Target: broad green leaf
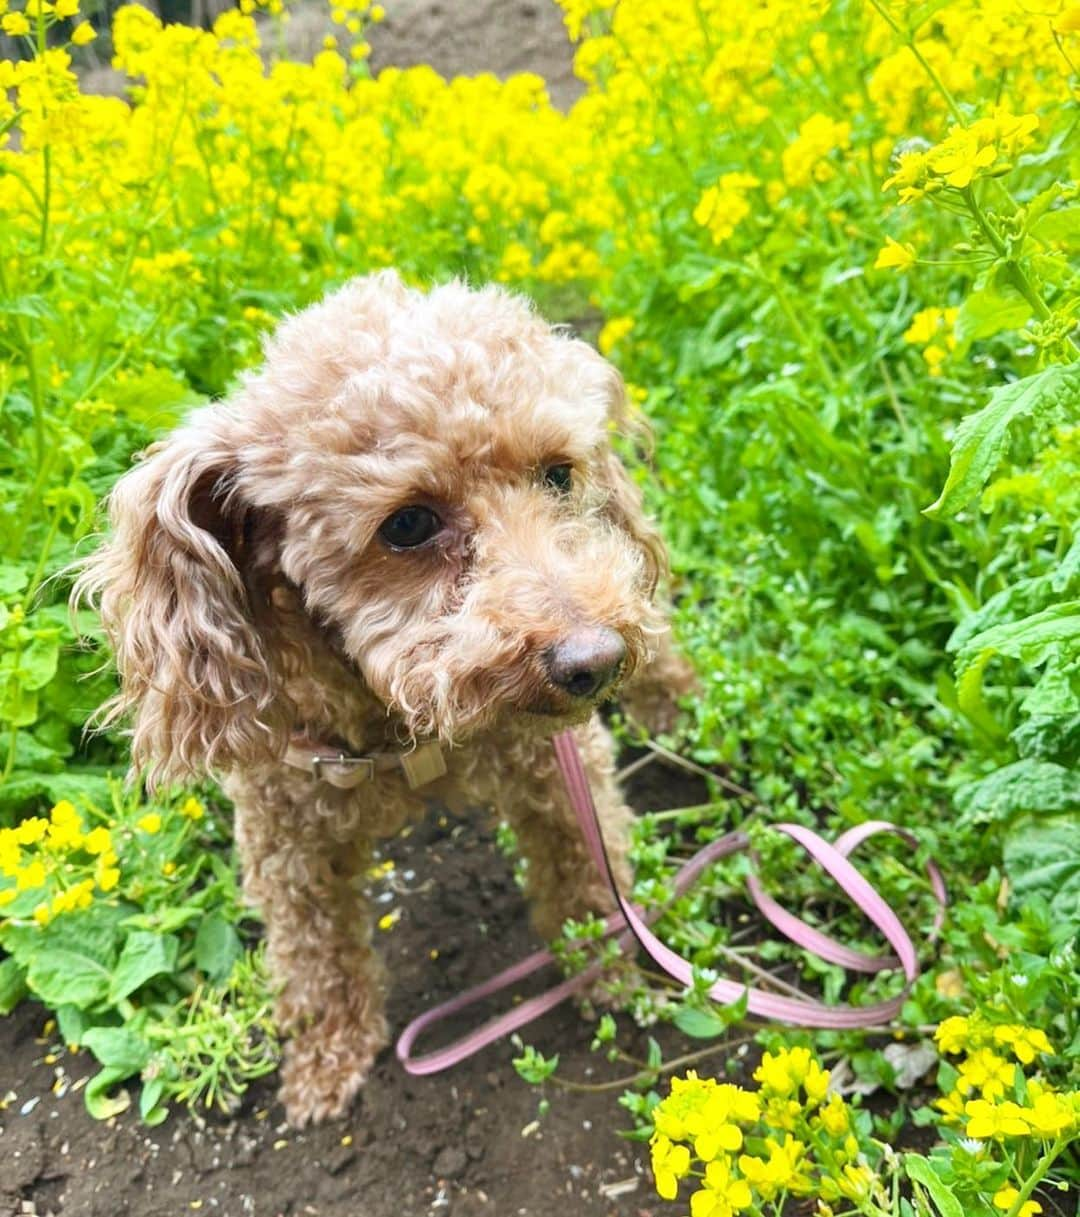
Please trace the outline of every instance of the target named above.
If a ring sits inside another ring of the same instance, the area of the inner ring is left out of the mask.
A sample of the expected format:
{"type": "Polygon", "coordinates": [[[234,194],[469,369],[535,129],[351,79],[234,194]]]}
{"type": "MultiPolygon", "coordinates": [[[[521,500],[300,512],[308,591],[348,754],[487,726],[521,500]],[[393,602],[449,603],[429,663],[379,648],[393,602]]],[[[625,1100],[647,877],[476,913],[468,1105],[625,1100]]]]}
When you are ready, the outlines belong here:
{"type": "Polygon", "coordinates": [[[0,962],[0,1016],[6,1016],[15,1008],[27,993],[26,976],[26,968],[13,958],[9,957],[0,962]]]}
{"type": "Polygon", "coordinates": [[[243,950],[240,938],[235,928],[223,917],[217,914],[211,914],[204,917],[197,932],[195,942],[195,961],[197,968],[214,981],[220,982],[227,979],[235,962],[241,955],[243,950]]]}
{"type": "Polygon", "coordinates": [[[930,1161],[921,1155],[915,1154],[904,1154],[904,1164],[908,1177],[926,1189],[942,1217],[965,1217],[964,1208],[941,1178],[936,1174],[930,1161]]]}
{"type": "Polygon", "coordinates": [[[86,1014],[76,1006],[70,1005],[62,1005],[55,1011],[60,1035],[67,1045],[81,1046],[83,1036],[87,1029],[88,1023],[86,1014]]]}
{"type": "Polygon", "coordinates": [[[1016,290],[995,282],[972,292],[966,297],[959,309],[954,328],[955,335],[959,343],[966,345],[973,341],[990,337],[1007,330],[1023,326],[1031,317],[1032,308],[1016,290]]]}
{"type": "Polygon", "coordinates": [[[1021,419],[1034,420],[1047,417],[1054,411],[1080,410],[1080,362],[1067,365],[1053,365],[1036,374],[993,390],[988,404],[981,411],[962,419],[953,442],[951,467],[940,497],[923,512],[928,516],[946,518],[954,516],[979,492],[1004,456],[1011,426],[1021,419]]]}
{"type": "Polygon", "coordinates": [[[92,1052],[101,1065],[113,1069],[124,1070],[124,1077],[140,1071],[149,1059],[151,1052],[150,1045],[138,1035],[125,1027],[93,1027],[83,1033],[81,1043],[92,1052]]]}
{"type": "Polygon", "coordinates": [[[688,1007],[681,1007],[673,1019],[674,1024],[685,1034],[693,1038],[707,1039],[716,1037],[724,1033],[730,1024],[711,1011],[688,1007]]]}
{"type": "Polygon", "coordinates": [[[23,591],[29,580],[29,570],[24,567],[9,563],[0,563],[0,596],[13,596],[23,591]]]}
{"type": "Polygon", "coordinates": [[[996,770],[986,777],[959,787],[954,798],[962,825],[967,826],[1010,820],[1024,813],[1057,813],[1080,809],[1080,773],[1047,761],[1025,759],[996,770]]]}
{"type": "Polygon", "coordinates": [[[1080,927],[1080,818],[1074,813],[1046,819],[1033,819],[1022,822],[1006,840],[1004,847],[1004,866],[1010,881],[1013,897],[1019,904],[1035,896],[1045,897],[1055,919],[1067,927],[1080,927]]]}
{"type": "Polygon", "coordinates": [[[137,930],[127,936],[109,988],[109,999],[115,1003],[127,997],[153,977],[175,972],[180,940],[172,936],[137,930]]]}
{"type": "Polygon", "coordinates": [[[110,972],[96,959],[85,953],[69,949],[42,949],[31,960],[27,974],[27,986],[44,1004],[53,1007],[68,1003],[85,1008],[98,1004],[109,995],[110,972]]]}
{"type": "Polygon", "coordinates": [[[957,672],[962,673],[985,651],[991,651],[1017,659],[1032,667],[1037,667],[1058,654],[1058,649],[1064,647],[1068,653],[1080,649],[1080,601],[1069,601],[1016,621],[994,626],[970,638],[960,651],[957,661],[957,672]]]}
{"type": "Polygon", "coordinates": [[[1073,206],[1048,212],[1036,220],[1031,226],[1030,231],[1031,235],[1044,242],[1062,246],[1067,249],[1080,248],[1080,207],[1073,206]]]}

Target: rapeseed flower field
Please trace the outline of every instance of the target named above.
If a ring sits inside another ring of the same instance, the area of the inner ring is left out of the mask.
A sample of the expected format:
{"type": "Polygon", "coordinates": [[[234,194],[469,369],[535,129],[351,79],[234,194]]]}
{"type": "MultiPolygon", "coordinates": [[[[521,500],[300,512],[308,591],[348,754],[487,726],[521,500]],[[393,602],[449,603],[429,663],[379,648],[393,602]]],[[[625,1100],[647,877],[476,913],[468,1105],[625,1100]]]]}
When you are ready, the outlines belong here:
{"type": "MultiPolygon", "coordinates": [[[[243,0],[206,30],[168,24],[130,5],[105,29],[75,0],[0,0],[0,28],[21,46],[0,72],[0,1014],[31,993],[56,1011],[65,1040],[93,1052],[103,1068],[85,1095],[96,1116],[125,1106],[116,1084],[141,1075],[141,1116],[156,1123],[172,1100],[228,1104],[250,1079],[275,1067],[265,977],[247,936],[214,791],[174,792],[149,800],[122,785],[124,739],[82,731],[111,688],[92,615],[67,616],[67,568],[92,542],[99,501],[136,452],[255,363],[274,322],[352,275],[392,265],[419,285],[456,275],[504,282],[589,334],[619,366],[655,440],[636,470],[672,548],[678,632],[703,681],[678,734],[663,741],[715,775],[709,805],[640,820],[635,899],[665,908],[659,932],[702,971],[691,992],[626,991],[629,1014],[602,1020],[596,1048],[619,1060],[621,1021],[668,1021],[706,1042],[724,1034],[735,1015],[704,999],[710,969],[731,966],[739,866],[724,866],[677,900],[669,885],[679,847],[744,823],[788,903],[852,942],[867,931],[789,857],[769,821],[793,820],[831,831],[886,816],[920,835],[919,857],[878,850],[866,866],[912,925],[930,923],[922,854],[936,856],[954,883],[950,922],[894,1034],[757,1032],[765,1053],[748,1089],[661,1060],[638,1062],[622,1103],[650,1148],[658,1195],[699,1217],[779,1213],[790,1196],[828,1213],[1049,1215],[1077,1183],[1080,881],[1080,271],[1080,6],[1073,0],[560,0],[585,93],[567,113],[554,109],[539,76],[443,79],[426,67],[370,73],[367,33],[384,11],[363,0],[333,6],[334,33],[310,64],[263,58],[259,32],[289,19],[286,3],[243,0]],[[73,63],[93,40],[107,43],[129,83],[127,100],[84,94],[73,63]],[[895,1095],[889,1119],[838,1090],[840,1075],[895,1095]],[[929,1046],[930,1098],[905,1077],[904,1051],[929,1046]],[[907,1120],[934,1131],[929,1154],[893,1152],[907,1120]]],[[[855,980],[793,949],[763,945],[757,956],[838,999],[890,996],[898,977],[855,980]]],[[[554,1094],[558,1068],[530,1049],[520,1071],[554,1094]]]]}

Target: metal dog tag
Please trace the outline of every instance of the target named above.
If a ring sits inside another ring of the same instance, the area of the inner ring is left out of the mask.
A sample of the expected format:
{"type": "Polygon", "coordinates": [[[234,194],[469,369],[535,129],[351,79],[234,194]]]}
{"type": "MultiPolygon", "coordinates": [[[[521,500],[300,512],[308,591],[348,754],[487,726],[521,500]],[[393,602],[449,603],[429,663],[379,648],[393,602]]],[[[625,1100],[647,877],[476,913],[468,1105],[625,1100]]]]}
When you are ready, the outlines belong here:
{"type": "Polygon", "coordinates": [[[429,783],[446,774],[447,766],[440,745],[433,740],[419,745],[411,752],[400,756],[400,762],[410,789],[416,789],[429,783]]]}

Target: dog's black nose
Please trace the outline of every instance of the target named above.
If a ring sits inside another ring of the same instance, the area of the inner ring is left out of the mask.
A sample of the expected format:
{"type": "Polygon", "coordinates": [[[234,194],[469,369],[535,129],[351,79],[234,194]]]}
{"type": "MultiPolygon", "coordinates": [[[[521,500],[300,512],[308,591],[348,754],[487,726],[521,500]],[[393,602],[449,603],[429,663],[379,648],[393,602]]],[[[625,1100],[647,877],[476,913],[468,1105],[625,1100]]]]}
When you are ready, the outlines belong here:
{"type": "Polygon", "coordinates": [[[578,628],[551,647],[545,655],[545,665],[548,676],[552,683],[574,697],[581,698],[592,697],[611,684],[619,672],[626,655],[626,646],[621,636],[615,630],[605,627],[578,628]]]}

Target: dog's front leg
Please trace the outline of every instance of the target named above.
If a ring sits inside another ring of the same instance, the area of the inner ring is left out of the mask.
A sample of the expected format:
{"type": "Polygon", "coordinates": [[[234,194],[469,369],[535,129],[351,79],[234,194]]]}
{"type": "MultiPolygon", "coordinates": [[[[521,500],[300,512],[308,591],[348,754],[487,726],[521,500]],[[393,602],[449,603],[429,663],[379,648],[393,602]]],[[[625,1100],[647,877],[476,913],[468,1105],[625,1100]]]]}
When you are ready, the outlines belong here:
{"type": "MultiPolygon", "coordinates": [[[[567,918],[579,919],[590,913],[606,914],[615,907],[606,876],[600,874],[588,852],[558,768],[550,740],[529,738],[503,753],[502,777],[492,797],[497,813],[511,824],[527,862],[526,889],[536,930],[547,940],[555,939],[567,918]]],[[[628,893],[631,879],[628,857],[631,812],[623,800],[614,781],[614,746],[608,731],[596,718],[575,730],[600,820],[606,846],[620,890],[628,893]]]]}
{"type": "Polygon", "coordinates": [[[360,885],[371,860],[370,842],[360,834],[342,831],[354,817],[329,807],[313,808],[315,800],[344,800],[340,792],[314,795],[307,778],[305,806],[298,806],[299,787],[289,805],[283,802],[281,784],[259,786],[245,781],[243,789],[229,789],[237,808],[237,842],[241,852],[245,896],[260,909],[266,925],[267,956],[274,982],[281,986],[274,1013],[279,1029],[291,1037],[285,1046],[280,1096],[290,1123],[297,1127],[342,1115],[364,1081],[377,1054],[387,1041],[382,965],[370,944],[372,918],[360,885]]]}

